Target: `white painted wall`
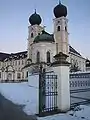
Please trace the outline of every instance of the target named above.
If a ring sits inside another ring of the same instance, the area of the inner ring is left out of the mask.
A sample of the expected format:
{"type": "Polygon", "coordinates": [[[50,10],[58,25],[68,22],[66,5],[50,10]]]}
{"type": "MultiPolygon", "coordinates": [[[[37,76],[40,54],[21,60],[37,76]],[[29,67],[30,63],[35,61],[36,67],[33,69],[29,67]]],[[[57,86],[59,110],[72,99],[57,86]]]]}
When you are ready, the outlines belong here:
{"type": "Polygon", "coordinates": [[[90,72],[77,72],[79,73],[74,73],[70,74],[71,78],[70,76],[70,84],[71,98],[70,97],[71,104],[80,102],[85,101],[88,99],[90,99],[90,72]]]}
{"type": "Polygon", "coordinates": [[[40,54],[40,61],[43,62],[47,62],[47,58],[46,53],[49,51],[51,54],[51,63],[53,61],[53,57],[56,53],[56,48],[55,43],[43,42],[38,42],[40,43],[36,43],[32,44],[32,62],[34,63],[38,62],[36,60],[37,53],[39,50],[40,54]]]}
{"type": "Polygon", "coordinates": [[[28,27],[28,39],[27,48],[28,52],[27,57],[28,59],[32,59],[32,45],[35,38],[38,34],[38,33],[42,33],[41,32],[44,28],[42,26],[38,25],[31,25],[29,26],[28,27]],[[33,33],[33,37],[31,39],[31,33],[33,33]]]}
{"type": "Polygon", "coordinates": [[[70,90],[84,89],[86,89],[90,88],[90,72],[80,72],[76,73],[71,73],[70,76],[70,90]],[[81,84],[82,82],[82,86],[81,84]],[[86,85],[86,83],[87,83],[87,84],[86,85]]]}
{"type": "Polygon", "coordinates": [[[67,28],[68,26],[67,25],[68,21],[66,17],[59,17],[61,18],[56,18],[52,21],[54,21],[54,33],[55,43],[58,43],[58,53],[61,52],[68,55],[68,49],[69,51],[68,46],[69,46],[68,43],[68,29],[66,32],[65,27],[67,28]],[[60,26],[60,31],[57,30],[58,26],[60,26]]]}
{"type": "Polygon", "coordinates": [[[57,82],[58,96],[57,100],[58,108],[63,112],[64,112],[70,109],[70,95],[69,80],[69,66],[55,66],[57,67],[53,67],[54,72],[58,75],[58,84],[57,82]]]}

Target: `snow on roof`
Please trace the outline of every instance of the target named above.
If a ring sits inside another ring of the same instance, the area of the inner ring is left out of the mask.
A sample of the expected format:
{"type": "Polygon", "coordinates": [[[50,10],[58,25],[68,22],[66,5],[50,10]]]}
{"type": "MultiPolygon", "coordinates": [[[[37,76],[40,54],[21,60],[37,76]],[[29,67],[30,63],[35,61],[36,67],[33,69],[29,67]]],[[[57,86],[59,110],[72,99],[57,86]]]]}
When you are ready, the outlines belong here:
{"type": "MultiPolygon", "coordinates": [[[[28,57],[27,56],[27,51],[21,51],[23,52],[11,53],[12,54],[2,53],[1,51],[0,56],[0,61],[6,60],[4,61],[6,61],[14,59],[17,60],[24,58],[28,57]]],[[[73,48],[74,47],[69,46],[69,50],[70,52],[80,56],[82,55],[73,48]]]]}

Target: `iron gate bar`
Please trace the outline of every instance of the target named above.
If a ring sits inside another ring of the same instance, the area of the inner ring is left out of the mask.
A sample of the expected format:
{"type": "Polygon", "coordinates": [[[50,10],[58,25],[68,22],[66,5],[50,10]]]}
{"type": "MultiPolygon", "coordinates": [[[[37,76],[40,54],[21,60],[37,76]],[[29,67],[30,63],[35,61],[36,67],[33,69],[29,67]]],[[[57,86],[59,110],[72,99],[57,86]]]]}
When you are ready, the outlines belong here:
{"type": "Polygon", "coordinates": [[[39,116],[43,116],[45,114],[49,113],[50,114],[54,113],[58,113],[57,100],[57,94],[58,96],[57,87],[57,75],[54,74],[54,72],[45,72],[45,69],[40,68],[39,81],[39,116]]]}
{"type": "Polygon", "coordinates": [[[82,89],[70,90],[71,95],[73,93],[86,92],[90,91],[90,88],[86,88],[88,89],[82,89]]]}
{"type": "Polygon", "coordinates": [[[87,100],[90,101],[90,99],[86,98],[79,97],[73,96],[71,96],[69,97],[81,99],[83,100],[87,100]]]}

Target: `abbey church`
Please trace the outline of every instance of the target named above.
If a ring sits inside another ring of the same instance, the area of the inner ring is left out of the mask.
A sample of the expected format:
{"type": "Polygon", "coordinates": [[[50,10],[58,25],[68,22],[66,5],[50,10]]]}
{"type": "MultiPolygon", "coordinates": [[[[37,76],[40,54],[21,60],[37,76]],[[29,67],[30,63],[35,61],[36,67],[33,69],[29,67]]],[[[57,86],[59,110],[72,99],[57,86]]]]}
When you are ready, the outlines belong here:
{"type": "Polygon", "coordinates": [[[43,63],[43,67],[48,68],[53,61],[54,63],[54,56],[60,52],[65,54],[68,56],[67,61],[72,64],[70,64],[70,72],[85,71],[86,71],[86,59],[81,56],[81,54],[76,51],[72,46],[68,44],[69,39],[68,35],[68,23],[67,16],[68,12],[67,11],[67,7],[65,6],[61,3],[59,3],[53,10],[54,15],[53,22],[53,34],[48,33],[45,29],[45,28],[41,26],[42,19],[40,15],[35,11],[29,18],[29,23],[30,23],[28,27],[28,42],[27,51],[25,51],[14,53],[9,54],[0,52],[0,80],[26,80],[28,76],[28,70],[35,70],[37,71],[39,65],[43,63]]]}

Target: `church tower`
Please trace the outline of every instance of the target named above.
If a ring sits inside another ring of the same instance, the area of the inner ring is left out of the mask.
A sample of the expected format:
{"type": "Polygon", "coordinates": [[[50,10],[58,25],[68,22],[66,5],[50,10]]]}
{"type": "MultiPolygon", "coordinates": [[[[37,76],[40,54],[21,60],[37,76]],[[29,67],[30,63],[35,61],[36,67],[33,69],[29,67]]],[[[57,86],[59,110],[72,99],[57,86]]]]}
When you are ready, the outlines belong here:
{"type": "Polygon", "coordinates": [[[67,15],[67,10],[66,6],[62,5],[60,1],[59,0],[59,4],[54,8],[54,17],[55,15],[54,23],[54,37],[56,45],[56,53],[57,55],[60,51],[61,52],[65,54],[68,55],[69,50],[68,39],[68,34],[67,25],[68,21],[66,17],[67,15]]]}
{"type": "Polygon", "coordinates": [[[28,53],[27,58],[28,60],[32,60],[32,45],[34,40],[37,35],[39,35],[44,28],[40,26],[40,25],[42,21],[42,20],[39,14],[36,13],[36,9],[34,14],[33,14],[29,17],[29,21],[30,25],[28,27],[28,50],[27,48],[28,53]]]}

